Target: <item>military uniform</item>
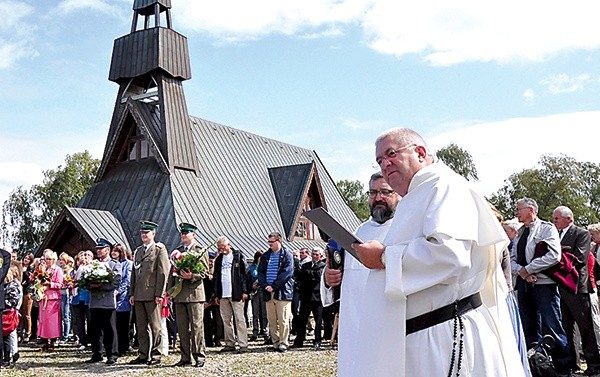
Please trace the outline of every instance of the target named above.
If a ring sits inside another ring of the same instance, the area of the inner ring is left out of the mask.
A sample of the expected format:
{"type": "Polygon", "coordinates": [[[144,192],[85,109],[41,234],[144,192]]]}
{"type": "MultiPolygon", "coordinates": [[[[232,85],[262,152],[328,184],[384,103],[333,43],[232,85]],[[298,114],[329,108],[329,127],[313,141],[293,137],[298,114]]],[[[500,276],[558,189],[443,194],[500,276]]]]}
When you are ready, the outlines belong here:
{"type": "MultiPolygon", "coordinates": [[[[196,273],[192,275],[191,279],[183,279],[174,271],[170,274],[168,287],[174,287],[181,278],[182,284],[181,290],[172,300],[175,305],[176,319],[177,329],[180,337],[181,359],[176,365],[181,366],[191,363],[191,356],[195,359],[197,367],[203,365],[206,354],[205,347],[203,316],[204,311],[203,304],[206,300],[203,281],[208,275],[208,271],[205,270],[200,273],[196,273]]],[[[175,250],[181,253],[185,253],[191,251],[201,252],[202,248],[195,240],[187,249],[182,245],[175,250]]],[[[208,252],[205,251],[201,258],[207,268],[209,264],[208,252]]]]}
{"type": "MultiPolygon", "coordinates": [[[[147,246],[141,245],[134,251],[133,271],[131,277],[130,295],[134,298],[134,304],[138,341],[139,345],[137,358],[130,363],[140,363],[146,360],[150,363],[159,363],[161,354],[161,303],[155,303],[155,298],[162,297],[165,291],[169,270],[169,262],[168,255],[165,245],[161,243],[152,243],[147,246]],[[152,345],[147,329],[149,325],[152,336],[152,345]]],[[[144,222],[142,222],[142,231],[144,231],[144,222]]]]}

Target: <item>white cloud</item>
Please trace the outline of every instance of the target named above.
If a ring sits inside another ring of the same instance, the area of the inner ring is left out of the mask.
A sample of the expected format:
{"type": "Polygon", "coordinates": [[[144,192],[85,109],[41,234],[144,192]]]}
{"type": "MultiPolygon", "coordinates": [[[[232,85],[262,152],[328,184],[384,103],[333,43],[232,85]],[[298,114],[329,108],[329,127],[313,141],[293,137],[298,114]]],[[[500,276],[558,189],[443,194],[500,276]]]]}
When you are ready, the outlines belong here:
{"type": "Polygon", "coordinates": [[[429,64],[443,66],[473,61],[496,62],[543,60],[560,51],[579,49],[594,49],[600,47],[600,25],[597,21],[598,4],[595,0],[578,1],[577,6],[567,7],[561,2],[527,1],[509,0],[501,2],[485,2],[473,0],[459,0],[453,1],[425,0],[417,2],[390,0],[299,0],[250,2],[246,0],[225,0],[217,2],[208,2],[193,0],[173,0],[173,10],[179,23],[185,28],[213,35],[217,41],[230,42],[255,39],[269,34],[331,36],[326,30],[336,30],[336,36],[345,28],[357,26],[362,28],[364,39],[369,46],[380,53],[401,56],[408,54],[422,55],[429,64]]]}
{"type": "Polygon", "coordinates": [[[253,2],[242,0],[224,0],[216,2],[208,2],[193,0],[174,0],[173,11],[178,22],[186,28],[213,35],[218,39],[232,42],[243,40],[251,40],[263,36],[273,34],[296,35],[314,35],[315,30],[322,30],[323,36],[332,36],[331,30],[335,31],[333,35],[339,34],[339,30],[334,25],[354,23],[359,18],[369,2],[368,0],[349,0],[345,1],[325,0],[290,0],[286,1],[272,0],[253,2]]]}
{"type": "Polygon", "coordinates": [[[30,6],[20,1],[0,0],[0,13],[2,16],[2,21],[0,24],[0,33],[4,33],[8,31],[11,31],[19,25],[22,19],[31,14],[33,10],[30,6]]]}
{"type": "Polygon", "coordinates": [[[19,134],[13,135],[5,134],[0,140],[0,206],[4,203],[10,192],[19,186],[29,187],[34,184],[41,184],[43,180],[43,171],[50,169],[55,169],[60,165],[64,165],[64,161],[67,154],[72,154],[88,150],[94,158],[101,158],[105,140],[106,130],[98,127],[96,129],[74,133],[62,133],[54,134],[50,143],[46,134],[37,136],[19,134]]]}
{"type": "Polygon", "coordinates": [[[38,53],[25,41],[23,41],[16,43],[5,43],[0,38],[0,69],[4,69],[9,68],[15,64],[19,60],[26,57],[32,57],[37,56],[38,53]]]}
{"type": "Polygon", "coordinates": [[[345,118],[341,119],[343,127],[348,128],[352,130],[371,130],[377,128],[385,127],[387,123],[382,121],[373,121],[375,120],[367,121],[360,121],[356,119],[352,118],[345,118]]]}
{"type": "Polygon", "coordinates": [[[120,13],[119,11],[121,7],[102,0],[64,0],[57,6],[57,13],[65,14],[77,12],[83,10],[90,10],[99,11],[106,14],[112,15],[116,15],[120,13]]]}
{"type": "Polygon", "coordinates": [[[502,185],[504,180],[514,173],[529,168],[535,168],[542,154],[549,154],[554,155],[565,154],[579,161],[585,161],[600,163],[600,157],[596,151],[596,139],[592,137],[581,137],[594,131],[600,123],[600,111],[570,113],[534,118],[516,118],[493,122],[486,122],[430,137],[424,136],[432,148],[439,149],[453,142],[470,153],[478,171],[479,179],[478,186],[483,194],[488,195],[499,189],[502,185]]]}
{"type": "Polygon", "coordinates": [[[34,28],[26,21],[27,17],[32,14],[33,8],[25,3],[16,1],[6,1],[0,0],[0,15],[2,15],[2,22],[0,22],[0,69],[6,69],[11,67],[19,60],[26,57],[32,57],[37,55],[37,53],[30,44],[32,37],[32,32],[34,28]]]}
{"type": "Polygon", "coordinates": [[[527,104],[532,104],[535,98],[535,91],[532,89],[527,89],[523,94],[523,96],[527,104]]]}
{"type": "Polygon", "coordinates": [[[562,73],[543,79],[539,84],[546,86],[548,91],[552,94],[559,94],[576,92],[584,89],[585,84],[591,82],[591,78],[589,74],[582,74],[577,76],[571,77],[568,74],[562,73]]]}
{"type": "MultiPolygon", "coordinates": [[[[600,111],[561,114],[534,118],[514,118],[491,122],[464,122],[459,128],[457,124],[445,125],[450,131],[439,131],[438,127],[417,130],[425,139],[433,151],[454,143],[470,153],[478,171],[479,180],[474,184],[482,194],[489,195],[500,189],[506,179],[512,174],[527,169],[536,167],[542,155],[546,154],[555,155],[564,154],[577,160],[600,164],[600,156],[597,152],[595,137],[581,137],[581,135],[590,135],[600,123],[600,111]]],[[[328,138],[326,143],[315,148],[334,180],[338,181],[342,179],[359,180],[366,186],[370,175],[379,169],[374,160],[374,142],[379,133],[384,131],[381,126],[369,130],[360,129],[341,140],[334,138],[328,138]]]]}

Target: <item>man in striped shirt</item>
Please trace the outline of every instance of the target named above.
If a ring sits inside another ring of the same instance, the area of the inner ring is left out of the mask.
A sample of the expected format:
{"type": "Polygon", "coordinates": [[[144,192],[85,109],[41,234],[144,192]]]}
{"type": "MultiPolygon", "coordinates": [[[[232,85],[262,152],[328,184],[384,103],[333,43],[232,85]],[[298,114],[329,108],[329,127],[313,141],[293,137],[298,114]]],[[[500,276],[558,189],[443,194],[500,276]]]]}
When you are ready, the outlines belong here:
{"type": "Polygon", "coordinates": [[[267,308],[267,316],[269,324],[269,331],[273,342],[274,350],[282,353],[287,351],[289,333],[290,331],[289,324],[291,316],[291,302],[293,298],[294,284],[293,274],[294,272],[294,265],[292,252],[283,247],[281,234],[277,232],[272,232],[268,237],[269,248],[262,257],[258,269],[258,276],[259,284],[263,290],[267,308]]]}

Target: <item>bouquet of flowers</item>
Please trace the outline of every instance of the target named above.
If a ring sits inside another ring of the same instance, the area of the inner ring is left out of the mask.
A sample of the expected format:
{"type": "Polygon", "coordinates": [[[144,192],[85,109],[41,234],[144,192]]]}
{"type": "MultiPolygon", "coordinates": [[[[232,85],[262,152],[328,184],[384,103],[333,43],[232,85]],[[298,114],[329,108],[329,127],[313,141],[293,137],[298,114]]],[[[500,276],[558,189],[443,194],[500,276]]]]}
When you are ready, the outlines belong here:
{"type": "Polygon", "coordinates": [[[107,265],[96,260],[94,260],[82,271],[81,275],[77,281],[77,286],[81,288],[92,289],[97,288],[100,284],[113,282],[114,277],[114,273],[107,265]]]}
{"type": "Polygon", "coordinates": [[[45,298],[45,291],[47,286],[44,284],[51,281],[51,277],[47,270],[45,263],[40,263],[33,272],[30,276],[31,281],[33,286],[32,298],[38,302],[45,298]]]}
{"type": "Polygon", "coordinates": [[[173,267],[173,273],[178,275],[178,281],[176,285],[169,289],[167,293],[169,297],[173,298],[181,291],[183,280],[180,276],[180,271],[185,271],[194,274],[198,274],[209,269],[204,261],[203,257],[209,248],[216,244],[214,243],[199,250],[192,250],[182,253],[178,250],[174,251],[171,256],[170,262],[173,267]]]}
{"type": "Polygon", "coordinates": [[[68,274],[65,274],[63,282],[63,288],[69,290],[73,289],[75,286],[75,282],[72,275],[70,273],[66,273],[68,274]]]}

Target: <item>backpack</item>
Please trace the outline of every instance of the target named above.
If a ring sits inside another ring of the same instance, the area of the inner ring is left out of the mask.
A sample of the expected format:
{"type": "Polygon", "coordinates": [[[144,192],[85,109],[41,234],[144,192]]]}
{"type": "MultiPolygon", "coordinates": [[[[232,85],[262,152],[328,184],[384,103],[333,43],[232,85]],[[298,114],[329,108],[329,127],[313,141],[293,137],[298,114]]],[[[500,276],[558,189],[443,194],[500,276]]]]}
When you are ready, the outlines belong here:
{"type": "Polygon", "coordinates": [[[7,336],[18,327],[20,319],[20,314],[18,310],[13,308],[11,309],[5,309],[2,313],[2,328],[3,336],[7,336]]]}
{"type": "Polygon", "coordinates": [[[541,342],[535,342],[530,344],[527,355],[530,366],[532,377],[558,377],[555,370],[549,353],[554,343],[554,338],[550,335],[545,335],[541,342]]]}

